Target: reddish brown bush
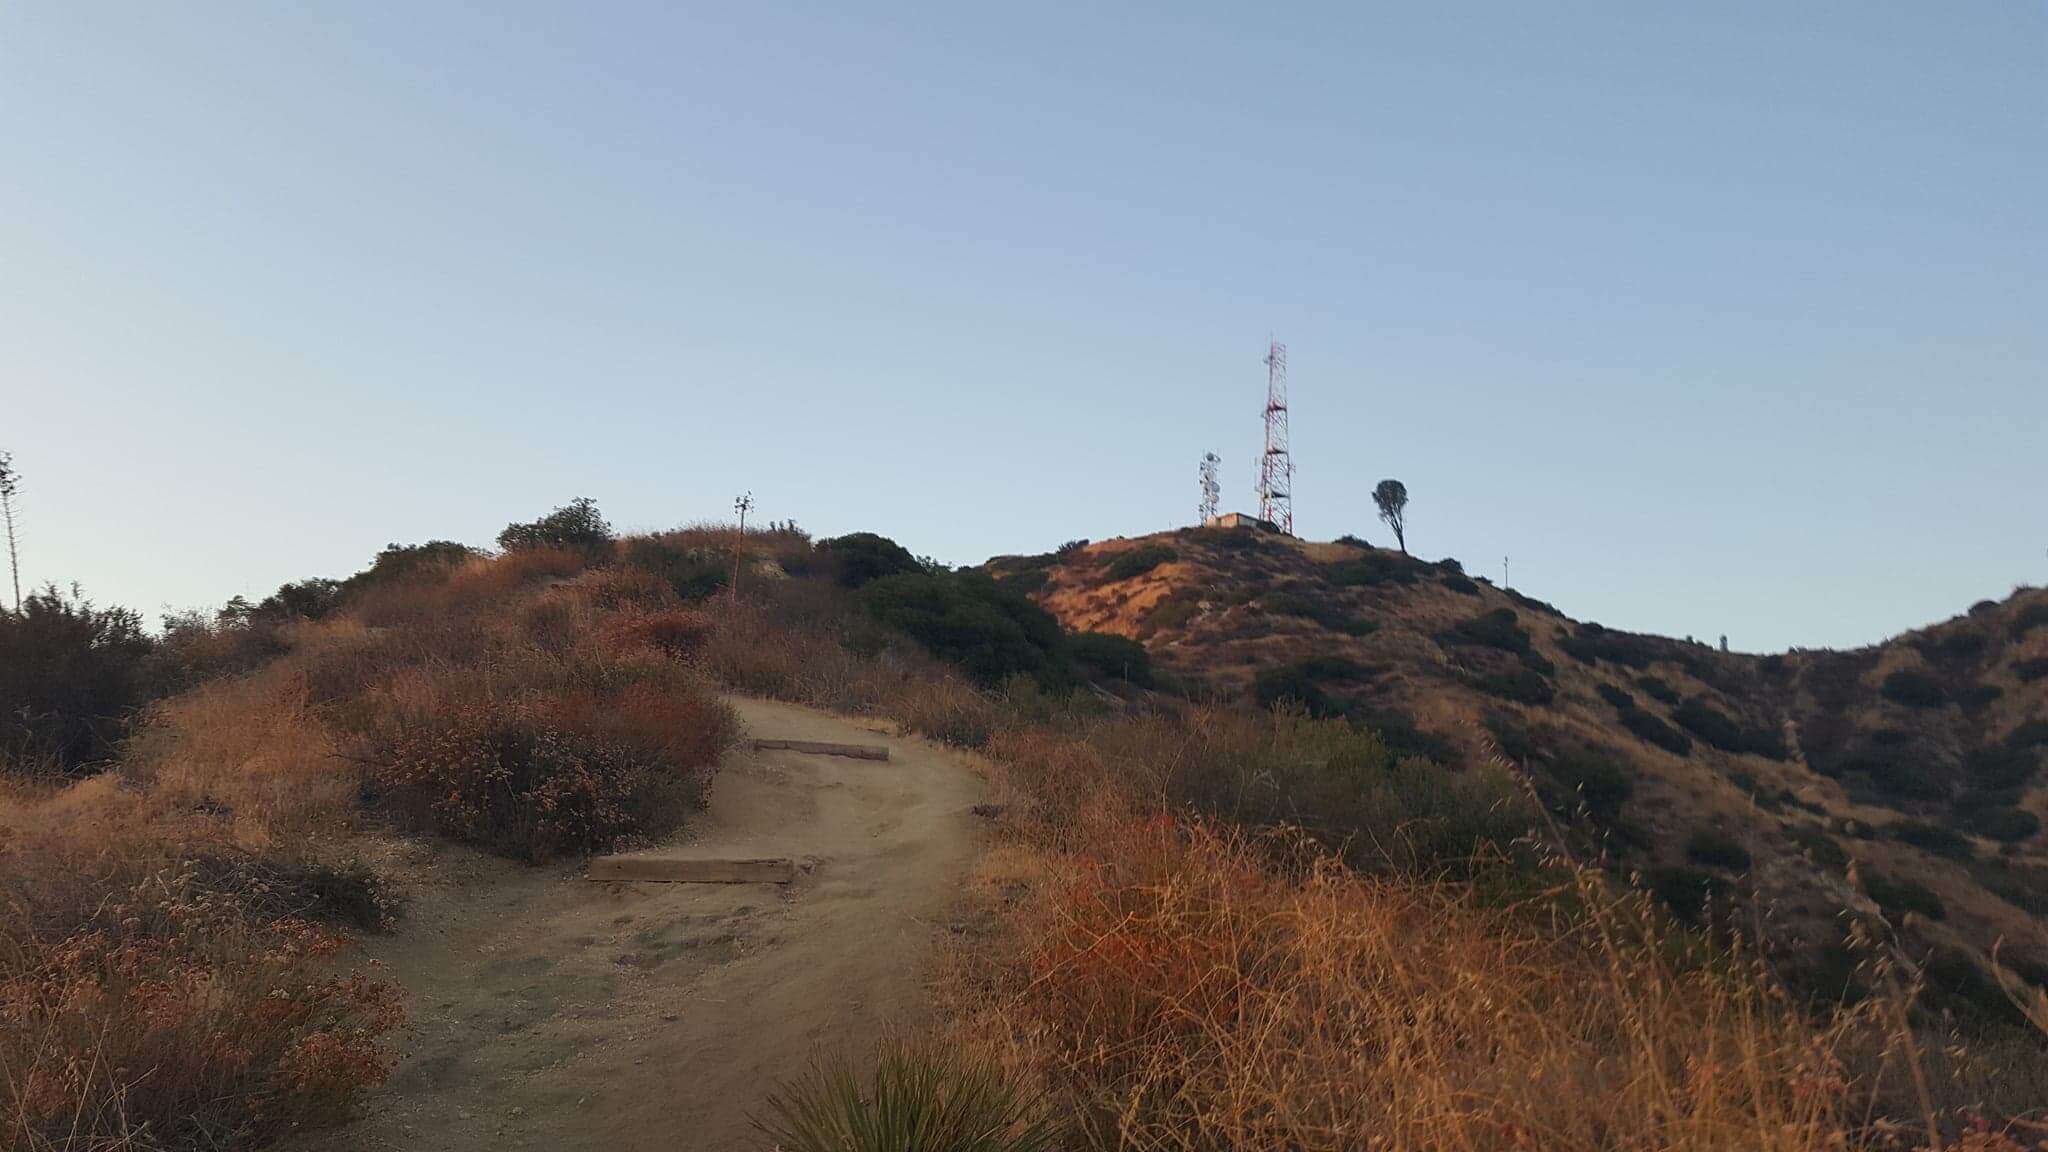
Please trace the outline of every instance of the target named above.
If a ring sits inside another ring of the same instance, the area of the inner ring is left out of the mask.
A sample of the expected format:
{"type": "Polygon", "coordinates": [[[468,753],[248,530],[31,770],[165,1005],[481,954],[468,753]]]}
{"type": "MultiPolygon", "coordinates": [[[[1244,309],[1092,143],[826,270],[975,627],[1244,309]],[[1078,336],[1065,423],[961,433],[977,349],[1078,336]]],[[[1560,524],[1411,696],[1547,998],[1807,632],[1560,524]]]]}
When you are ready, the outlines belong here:
{"type": "Polygon", "coordinates": [[[700,801],[709,769],[736,732],[731,714],[713,700],[645,686],[604,700],[590,693],[465,704],[451,714],[408,725],[398,732],[374,778],[385,806],[407,825],[534,863],[562,856],[612,850],[628,841],[672,831],[700,801]]]}
{"type": "Polygon", "coordinates": [[[696,610],[673,609],[622,619],[614,628],[613,635],[622,642],[652,648],[677,658],[693,658],[702,652],[718,625],[716,619],[708,613],[696,610]]]}
{"type": "MultiPolygon", "coordinates": [[[[362,1091],[384,1080],[390,1063],[378,1040],[399,1021],[394,991],[361,977],[329,974],[341,938],[301,921],[263,922],[237,895],[201,885],[197,868],[188,865],[164,872],[80,878],[59,885],[8,884],[0,902],[0,1146],[23,1149],[142,1149],[250,1144],[342,1118],[362,1091]]],[[[14,853],[3,861],[12,868],[25,862],[14,853]]]]}

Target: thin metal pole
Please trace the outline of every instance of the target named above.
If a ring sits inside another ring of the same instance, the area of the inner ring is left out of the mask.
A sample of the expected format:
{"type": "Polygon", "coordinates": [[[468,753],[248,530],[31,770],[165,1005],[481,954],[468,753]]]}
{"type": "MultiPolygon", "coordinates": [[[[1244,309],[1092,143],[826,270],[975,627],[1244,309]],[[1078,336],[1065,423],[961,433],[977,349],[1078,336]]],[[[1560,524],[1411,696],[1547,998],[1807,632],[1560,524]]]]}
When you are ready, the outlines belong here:
{"type": "Polygon", "coordinates": [[[19,570],[14,507],[14,499],[17,490],[16,473],[12,467],[11,454],[0,452],[0,513],[4,513],[15,611],[18,616],[21,612],[22,602],[19,581],[19,570]]]}
{"type": "Polygon", "coordinates": [[[734,568],[731,592],[733,601],[737,603],[740,591],[743,569],[742,557],[745,541],[746,515],[753,505],[752,494],[748,492],[735,499],[735,506],[739,519],[739,532],[734,549],[734,568]]]}

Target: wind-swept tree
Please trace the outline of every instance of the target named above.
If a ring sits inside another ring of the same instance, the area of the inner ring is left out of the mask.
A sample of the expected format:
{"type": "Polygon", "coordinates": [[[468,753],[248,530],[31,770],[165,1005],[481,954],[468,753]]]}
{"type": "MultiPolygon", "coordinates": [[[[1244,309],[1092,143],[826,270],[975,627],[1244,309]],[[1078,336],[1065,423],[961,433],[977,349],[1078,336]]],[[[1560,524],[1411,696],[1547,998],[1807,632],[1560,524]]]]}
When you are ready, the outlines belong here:
{"type": "Polygon", "coordinates": [[[1384,479],[1378,485],[1372,494],[1381,518],[1395,534],[1399,548],[1405,554],[1405,512],[1409,498],[1404,483],[1394,479],[1384,479]]]}

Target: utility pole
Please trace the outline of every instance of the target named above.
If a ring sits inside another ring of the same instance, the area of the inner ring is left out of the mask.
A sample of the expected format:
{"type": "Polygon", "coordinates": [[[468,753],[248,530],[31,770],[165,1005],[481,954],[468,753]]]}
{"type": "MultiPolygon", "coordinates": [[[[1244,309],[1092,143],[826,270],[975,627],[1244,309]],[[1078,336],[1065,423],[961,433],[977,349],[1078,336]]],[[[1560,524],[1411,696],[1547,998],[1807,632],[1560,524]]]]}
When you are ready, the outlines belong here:
{"type": "Polygon", "coordinates": [[[1503,576],[1502,587],[1505,591],[1509,586],[1509,557],[1504,555],[1503,560],[1503,576]]]}
{"type": "Polygon", "coordinates": [[[4,516],[14,599],[14,610],[18,615],[21,611],[21,600],[14,502],[17,492],[17,473],[12,465],[11,454],[0,452],[0,516],[4,516]]]}
{"type": "Polygon", "coordinates": [[[734,603],[738,601],[742,576],[746,525],[746,516],[753,506],[753,499],[750,490],[735,499],[734,506],[739,518],[739,530],[734,549],[734,569],[731,592],[734,603]]]}

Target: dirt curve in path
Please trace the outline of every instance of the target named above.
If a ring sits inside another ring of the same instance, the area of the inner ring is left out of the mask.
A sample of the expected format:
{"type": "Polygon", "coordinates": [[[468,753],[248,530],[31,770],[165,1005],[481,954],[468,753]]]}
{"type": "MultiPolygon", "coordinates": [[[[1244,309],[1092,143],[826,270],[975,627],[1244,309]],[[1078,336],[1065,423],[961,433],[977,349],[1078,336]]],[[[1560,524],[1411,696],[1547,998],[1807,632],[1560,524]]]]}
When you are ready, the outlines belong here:
{"type": "Polygon", "coordinates": [[[747,1119],[779,1079],[795,1075],[818,1049],[862,1048],[888,1027],[914,1027],[927,1011],[926,980],[934,941],[973,857],[978,780],[957,760],[926,742],[878,734],[849,721],[792,705],[735,698],[749,736],[887,744],[888,763],[777,751],[736,751],[712,786],[708,808],[677,841],[649,853],[701,856],[786,856],[812,863],[790,886],[591,882],[575,867],[533,869],[441,848],[413,885],[407,914],[394,934],[369,940],[366,951],[405,989],[408,1013],[400,1064],[389,1085],[366,1101],[362,1120],[302,1145],[309,1149],[495,1150],[499,1149],[710,1150],[756,1147],[747,1119]]]}

